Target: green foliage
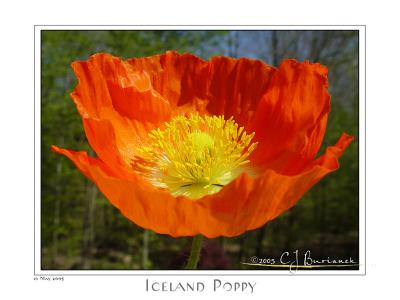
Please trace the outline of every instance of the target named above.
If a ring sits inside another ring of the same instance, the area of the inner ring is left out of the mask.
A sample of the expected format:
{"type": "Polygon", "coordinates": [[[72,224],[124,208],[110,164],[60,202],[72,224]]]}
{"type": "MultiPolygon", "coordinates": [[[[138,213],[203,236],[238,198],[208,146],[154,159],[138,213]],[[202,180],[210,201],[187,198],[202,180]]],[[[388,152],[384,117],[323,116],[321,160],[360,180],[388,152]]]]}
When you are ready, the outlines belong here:
{"type": "Polygon", "coordinates": [[[310,249],[318,256],[328,255],[347,255],[358,257],[358,44],[356,33],[352,32],[256,32],[182,31],[42,31],[41,70],[41,180],[41,223],[42,269],[181,269],[187,257],[191,238],[171,238],[143,230],[123,217],[102,195],[68,160],[51,152],[50,148],[53,144],[72,149],[92,152],[85,137],[80,117],[69,95],[77,83],[69,64],[76,60],[85,60],[91,55],[98,52],[106,52],[125,58],[145,56],[162,53],[167,50],[188,51],[205,58],[219,54],[256,57],[275,64],[287,57],[320,61],[329,67],[332,102],[330,118],[322,150],[336,142],[342,132],[347,132],[355,136],[355,140],[341,160],[341,168],[323,180],[305,195],[298,205],[274,221],[259,229],[235,238],[220,238],[213,241],[222,252],[216,257],[208,257],[211,263],[202,265],[217,268],[249,268],[239,263],[249,260],[252,255],[269,256],[297,249],[310,249]],[[228,260],[225,265],[219,264],[225,256],[228,260]]]}

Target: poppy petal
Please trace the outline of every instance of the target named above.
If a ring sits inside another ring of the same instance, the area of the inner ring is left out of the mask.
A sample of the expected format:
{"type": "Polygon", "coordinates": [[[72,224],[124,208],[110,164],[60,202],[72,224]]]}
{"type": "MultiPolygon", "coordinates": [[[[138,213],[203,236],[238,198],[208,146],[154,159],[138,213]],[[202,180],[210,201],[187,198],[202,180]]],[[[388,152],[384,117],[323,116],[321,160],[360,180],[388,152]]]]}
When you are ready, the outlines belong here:
{"type": "Polygon", "coordinates": [[[188,53],[181,55],[175,51],[168,51],[164,54],[147,57],[130,59],[126,62],[131,65],[134,70],[146,72],[149,76],[154,89],[170,102],[173,107],[188,105],[193,105],[200,112],[205,112],[206,98],[206,92],[208,76],[208,62],[188,53]]]}
{"type": "Polygon", "coordinates": [[[255,140],[260,143],[251,158],[255,165],[262,165],[266,168],[270,168],[286,174],[295,174],[313,160],[321,144],[325,131],[330,104],[330,97],[327,90],[327,70],[324,66],[307,62],[301,63],[294,60],[285,60],[273,74],[267,91],[260,102],[250,128],[256,132],[255,140]]]}
{"type": "Polygon", "coordinates": [[[124,117],[134,120],[144,121],[159,124],[169,119],[171,110],[169,102],[165,99],[152,88],[149,76],[146,72],[134,70],[130,65],[119,58],[106,54],[99,53],[94,55],[87,61],[76,61],[71,65],[79,81],[79,84],[71,95],[77,106],[82,116],[89,116],[97,118],[104,118],[109,117],[109,109],[114,110],[124,117]]]}
{"type": "Polygon", "coordinates": [[[295,176],[290,176],[279,174],[271,170],[266,171],[263,176],[256,179],[244,174],[222,189],[219,193],[207,196],[195,201],[182,197],[175,198],[165,191],[154,188],[139,178],[129,180],[119,177],[100,160],[88,157],[85,152],[76,152],[53,146],[53,150],[70,158],[85,175],[96,183],[99,188],[112,204],[121,210],[121,213],[138,225],[162,234],[168,234],[174,237],[183,236],[190,236],[201,234],[210,238],[221,236],[234,236],[263,225],[294,205],[307,190],[327,174],[338,168],[338,159],[353,138],[344,134],[336,145],[328,148],[325,154],[313,163],[310,169],[295,176]]]}
{"type": "MultiPolygon", "coordinates": [[[[128,174],[133,172],[132,167],[131,169],[132,158],[135,154],[135,150],[139,141],[137,136],[147,136],[146,132],[140,133],[136,133],[136,135],[132,135],[120,140],[117,147],[116,135],[115,137],[114,129],[109,121],[105,120],[100,120],[85,118],[83,118],[84,129],[89,143],[100,159],[116,172],[121,172],[128,176],[128,174]]],[[[135,129],[138,130],[144,130],[140,127],[135,129]]]]}
{"type": "Polygon", "coordinates": [[[238,124],[242,126],[246,125],[253,115],[260,100],[265,93],[270,81],[271,77],[275,70],[274,68],[263,63],[259,60],[253,60],[245,58],[236,59],[228,57],[217,56],[210,61],[210,68],[208,78],[209,82],[208,91],[208,95],[209,102],[206,108],[210,114],[217,115],[224,115],[226,119],[233,117],[238,124]]]}
{"type": "MultiPolygon", "coordinates": [[[[147,138],[147,132],[155,128],[171,117],[170,104],[152,89],[148,78],[142,73],[134,73],[129,65],[124,63],[119,59],[106,54],[95,54],[86,62],[74,62],[72,66],[79,80],[79,84],[71,95],[78,109],[84,120],[85,130],[88,137],[97,134],[103,135],[104,139],[109,130],[107,123],[111,125],[116,141],[116,146],[127,162],[132,159],[134,151],[142,140],[147,138]],[[103,125],[95,124],[93,120],[102,120],[103,125]],[[97,130],[105,130],[105,133],[97,133],[97,130]]],[[[97,154],[103,151],[98,147],[103,144],[91,142],[92,146],[97,154]]]]}
{"type": "Polygon", "coordinates": [[[251,223],[249,224],[248,229],[254,229],[259,227],[275,218],[295,205],[308,190],[325,176],[339,168],[339,158],[350,144],[354,137],[344,133],[337,142],[335,146],[328,147],[324,154],[313,162],[308,168],[300,174],[292,176],[279,175],[273,171],[267,171],[266,175],[258,182],[262,186],[258,191],[257,196],[254,194],[252,199],[259,203],[257,210],[251,223]]]}
{"type": "Polygon", "coordinates": [[[237,236],[248,230],[256,229],[275,218],[296,204],[299,199],[315,184],[325,176],[339,168],[338,159],[354,138],[344,133],[334,147],[330,147],[326,150],[325,154],[313,162],[304,172],[290,176],[278,173],[272,170],[268,170],[262,175],[256,179],[244,174],[223,189],[217,194],[205,197],[199,200],[207,209],[209,215],[202,216],[202,220],[197,220],[201,225],[204,221],[204,227],[200,230],[209,237],[214,237],[220,235],[227,236],[237,236]],[[207,224],[215,224],[217,227],[218,234],[213,226],[207,227],[207,224]]]}
{"type": "Polygon", "coordinates": [[[188,53],[181,55],[174,51],[169,51],[165,54],[142,58],[135,58],[127,61],[136,70],[145,71],[150,75],[152,86],[176,108],[190,104],[199,112],[217,115],[223,115],[227,118],[233,116],[236,122],[243,126],[251,118],[258,103],[265,92],[274,68],[267,65],[258,60],[253,60],[245,58],[237,59],[219,56],[215,57],[209,62],[204,61],[195,56],[188,53]]]}

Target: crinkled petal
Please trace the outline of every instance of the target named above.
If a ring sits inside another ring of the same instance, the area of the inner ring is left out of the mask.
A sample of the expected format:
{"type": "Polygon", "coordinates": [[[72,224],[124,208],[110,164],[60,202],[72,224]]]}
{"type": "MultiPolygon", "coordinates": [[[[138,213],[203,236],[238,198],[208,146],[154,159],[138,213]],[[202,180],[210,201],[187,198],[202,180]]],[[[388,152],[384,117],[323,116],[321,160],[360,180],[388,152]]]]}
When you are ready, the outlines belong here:
{"type": "Polygon", "coordinates": [[[221,236],[237,236],[248,230],[257,228],[276,217],[293,206],[312,186],[327,174],[338,168],[338,159],[352,140],[351,136],[343,135],[336,145],[328,148],[325,154],[313,162],[305,172],[292,176],[279,174],[272,170],[267,171],[256,180],[244,174],[222,189],[219,193],[207,196],[195,201],[182,197],[174,198],[168,192],[155,188],[138,177],[129,179],[121,178],[106,166],[101,160],[88,157],[85,152],[77,152],[53,147],[54,151],[65,155],[74,162],[84,175],[96,183],[99,188],[112,204],[121,210],[122,214],[138,225],[162,234],[167,234],[175,237],[201,234],[210,238],[221,236]]]}
{"type": "Polygon", "coordinates": [[[245,58],[237,59],[226,57],[218,56],[209,61],[205,61],[193,55],[187,53],[181,55],[174,51],[169,51],[164,54],[141,58],[135,58],[128,61],[135,70],[147,72],[151,79],[152,86],[164,97],[170,102],[174,109],[187,105],[194,108],[201,113],[207,113],[215,115],[223,115],[227,118],[234,117],[235,121],[244,126],[253,115],[258,103],[265,92],[274,69],[258,60],[253,60],[245,58]]]}
{"type": "Polygon", "coordinates": [[[130,119],[149,122],[157,124],[161,123],[169,119],[171,111],[169,102],[164,98],[152,87],[148,73],[144,71],[134,69],[131,65],[117,57],[101,53],[93,55],[88,61],[77,61],[72,64],[73,69],[79,81],[79,84],[71,95],[76,104],[82,116],[89,116],[93,118],[102,118],[109,117],[108,110],[113,109],[119,114],[130,119]]]}
{"type": "Polygon", "coordinates": [[[275,218],[295,205],[308,190],[325,176],[339,168],[339,158],[350,144],[353,139],[353,137],[344,133],[337,142],[335,146],[328,147],[324,155],[312,162],[302,173],[291,176],[279,174],[269,169],[261,179],[257,182],[260,188],[256,189],[251,198],[258,203],[256,212],[251,223],[249,224],[248,229],[254,229],[263,225],[267,222],[275,218]]]}
{"type": "Polygon", "coordinates": [[[207,96],[208,101],[207,110],[211,115],[224,115],[226,119],[233,117],[238,124],[242,126],[246,126],[248,122],[253,116],[258,104],[268,87],[271,77],[275,70],[274,68],[258,60],[243,58],[237,59],[219,56],[213,58],[209,63],[209,68],[207,96]]]}
{"type": "MultiPolygon", "coordinates": [[[[135,150],[142,139],[146,138],[148,131],[157,127],[171,118],[170,104],[152,88],[149,77],[146,73],[133,70],[131,66],[120,59],[107,54],[95,54],[86,62],[80,61],[74,62],[72,66],[79,81],[78,85],[71,95],[83,119],[100,120],[108,122],[113,128],[116,139],[116,146],[121,155],[127,159],[132,159],[131,155],[135,150]]],[[[91,145],[97,153],[102,151],[96,148],[96,144],[91,145]]],[[[90,128],[85,125],[85,129],[90,128]]]]}
{"type": "Polygon", "coordinates": [[[300,171],[314,159],[324,136],[330,105],[330,97],[328,93],[327,70],[324,66],[307,62],[301,63],[294,60],[285,60],[273,74],[266,93],[258,104],[255,116],[250,125],[249,130],[256,132],[255,138],[259,143],[257,148],[253,153],[251,157],[252,162],[256,165],[275,170],[281,173],[290,174],[295,174],[300,171]]]}
{"type": "MultiPolygon", "coordinates": [[[[129,177],[133,170],[131,166],[132,162],[132,157],[134,157],[136,148],[141,142],[140,135],[143,139],[147,138],[146,132],[137,135],[133,142],[129,136],[119,142],[119,148],[117,145],[114,129],[109,120],[100,120],[87,118],[83,118],[83,123],[87,139],[93,150],[94,149],[98,157],[112,169],[116,172],[120,172],[129,177]]],[[[140,126],[137,130],[143,130],[140,126]]]]}
{"type": "Polygon", "coordinates": [[[140,58],[134,58],[127,61],[134,70],[145,72],[149,75],[153,88],[161,95],[170,102],[171,106],[175,108],[183,106],[192,106],[198,111],[204,113],[207,102],[207,95],[206,93],[208,81],[208,62],[205,61],[191,54],[187,53],[181,55],[175,51],[168,51],[164,54],[140,58]]]}

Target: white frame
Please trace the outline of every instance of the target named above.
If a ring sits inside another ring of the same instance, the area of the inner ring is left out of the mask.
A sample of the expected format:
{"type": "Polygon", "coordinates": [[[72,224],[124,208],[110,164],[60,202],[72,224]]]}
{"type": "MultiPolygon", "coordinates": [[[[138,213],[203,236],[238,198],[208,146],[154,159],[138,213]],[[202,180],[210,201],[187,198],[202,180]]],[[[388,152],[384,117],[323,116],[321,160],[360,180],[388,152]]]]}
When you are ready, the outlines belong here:
{"type": "Polygon", "coordinates": [[[41,103],[40,99],[41,91],[41,71],[40,67],[41,57],[41,30],[48,30],[200,30],[316,30],[359,30],[359,163],[359,259],[360,269],[356,271],[352,270],[332,270],[328,271],[318,270],[309,271],[305,270],[298,270],[294,274],[307,276],[330,275],[366,275],[366,25],[347,25],[343,26],[329,25],[311,25],[291,26],[287,25],[255,26],[251,25],[217,26],[192,26],[173,25],[163,26],[129,26],[103,25],[99,26],[55,25],[34,25],[34,32],[34,63],[35,91],[34,96],[35,118],[34,126],[35,148],[35,169],[34,226],[34,276],[48,276],[52,275],[63,276],[86,275],[91,276],[95,275],[150,276],[185,276],[189,275],[204,276],[261,276],[276,275],[289,276],[293,274],[288,270],[234,270],[230,271],[190,270],[167,270],[163,271],[141,270],[120,270],[116,271],[104,270],[89,271],[65,270],[41,270],[41,234],[40,230],[41,202],[41,165],[40,160],[41,148],[41,103]]]}

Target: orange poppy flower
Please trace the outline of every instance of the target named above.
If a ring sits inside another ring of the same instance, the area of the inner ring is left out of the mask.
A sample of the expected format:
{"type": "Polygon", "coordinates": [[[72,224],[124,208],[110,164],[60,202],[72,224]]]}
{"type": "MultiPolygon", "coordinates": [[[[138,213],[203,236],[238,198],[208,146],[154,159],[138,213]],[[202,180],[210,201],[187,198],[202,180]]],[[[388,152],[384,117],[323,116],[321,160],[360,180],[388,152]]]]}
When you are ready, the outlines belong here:
{"type": "Polygon", "coordinates": [[[71,64],[80,82],[71,95],[82,118],[86,136],[97,157],[91,157],[84,151],[77,152],[53,146],[52,150],[70,158],[83,174],[93,181],[107,198],[126,217],[141,227],[174,237],[201,235],[211,238],[219,236],[237,236],[248,230],[256,229],[289,209],[319,180],[339,167],[338,159],[354,138],[344,133],[335,145],[328,148],[322,156],[315,158],[324,136],[330,107],[326,66],[307,62],[301,63],[291,59],[283,61],[277,69],[258,60],[215,57],[208,62],[190,54],[181,55],[176,52],[167,52],[161,55],[124,60],[107,54],[95,54],[86,62],[79,61],[71,64]]]}

